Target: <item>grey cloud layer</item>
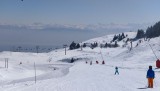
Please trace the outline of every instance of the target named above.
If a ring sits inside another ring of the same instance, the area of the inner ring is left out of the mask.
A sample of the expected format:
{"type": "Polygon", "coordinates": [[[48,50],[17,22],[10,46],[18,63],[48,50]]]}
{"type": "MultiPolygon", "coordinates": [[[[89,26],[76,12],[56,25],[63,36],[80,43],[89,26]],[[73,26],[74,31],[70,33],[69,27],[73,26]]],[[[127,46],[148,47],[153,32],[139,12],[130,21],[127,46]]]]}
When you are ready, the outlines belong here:
{"type": "Polygon", "coordinates": [[[18,29],[27,30],[25,29],[34,30],[45,30],[49,29],[56,30],[56,29],[59,30],[64,30],[62,29],[71,30],[94,30],[94,31],[98,30],[98,31],[106,29],[108,30],[111,29],[109,30],[116,29],[132,29],[143,28],[149,25],[149,22],[148,24],[144,23],[146,24],[117,24],[113,23],[107,24],[102,24],[100,23],[92,25],[91,24],[89,25],[80,24],[78,25],[62,24],[48,24],[36,23],[32,23],[34,24],[26,25],[20,25],[4,24],[0,24],[0,29],[5,29],[20,30],[18,29]]]}

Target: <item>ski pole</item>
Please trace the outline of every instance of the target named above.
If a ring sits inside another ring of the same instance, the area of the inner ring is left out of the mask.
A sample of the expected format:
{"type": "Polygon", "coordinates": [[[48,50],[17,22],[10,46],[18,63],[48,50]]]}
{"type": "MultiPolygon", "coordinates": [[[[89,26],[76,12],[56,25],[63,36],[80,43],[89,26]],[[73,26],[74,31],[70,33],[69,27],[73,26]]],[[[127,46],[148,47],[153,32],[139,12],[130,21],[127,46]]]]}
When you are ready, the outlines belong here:
{"type": "Polygon", "coordinates": [[[157,59],[158,59],[158,58],[153,50],[153,49],[150,44],[148,45],[151,47],[152,51],[157,59]]]}

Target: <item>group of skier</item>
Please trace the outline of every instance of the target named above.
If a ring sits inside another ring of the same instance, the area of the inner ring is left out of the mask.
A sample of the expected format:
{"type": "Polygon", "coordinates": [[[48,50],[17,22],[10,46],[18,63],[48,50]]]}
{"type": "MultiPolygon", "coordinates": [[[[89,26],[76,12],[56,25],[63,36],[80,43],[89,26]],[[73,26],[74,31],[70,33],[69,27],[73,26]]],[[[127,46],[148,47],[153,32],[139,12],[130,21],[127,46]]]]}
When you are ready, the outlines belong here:
{"type": "MultiPolygon", "coordinates": [[[[102,64],[105,64],[105,61],[102,61],[102,64]]],[[[92,61],[90,61],[90,65],[92,65],[92,61]]],[[[97,62],[96,60],[96,64],[99,64],[98,60],[97,62]]],[[[86,65],[88,62],[89,61],[86,61],[86,65]]]]}
{"type": "MultiPolygon", "coordinates": [[[[118,74],[119,75],[118,67],[116,65],[115,70],[115,75],[118,74]]],[[[102,61],[102,64],[105,64],[105,61],[102,61]]],[[[90,65],[92,65],[92,61],[90,61],[90,65]]],[[[99,64],[98,60],[97,62],[96,60],[96,64],[99,64]]],[[[86,65],[88,63],[86,60],[86,65]]]]}

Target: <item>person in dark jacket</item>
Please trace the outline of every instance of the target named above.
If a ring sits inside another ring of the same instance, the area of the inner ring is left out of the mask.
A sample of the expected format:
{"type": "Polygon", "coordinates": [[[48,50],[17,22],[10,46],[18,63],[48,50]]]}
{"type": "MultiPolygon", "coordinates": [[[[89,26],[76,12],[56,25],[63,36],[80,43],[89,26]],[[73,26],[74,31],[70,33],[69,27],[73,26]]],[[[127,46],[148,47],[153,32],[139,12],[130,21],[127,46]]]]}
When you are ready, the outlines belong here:
{"type": "Polygon", "coordinates": [[[71,63],[75,62],[74,61],[73,57],[70,62],[71,63]]]}
{"type": "Polygon", "coordinates": [[[116,65],[115,70],[115,75],[118,74],[119,76],[118,67],[116,65]]]}
{"type": "Polygon", "coordinates": [[[148,79],[148,88],[153,88],[153,79],[155,78],[155,74],[153,70],[152,71],[152,66],[149,66],[149,68],[147,72],[147,76],[146,76],[148,79]]]}
{"type": "Polygon", "coordinates": [[[102,64],[105,64],[105,61],[102,61],[102,64]]]}

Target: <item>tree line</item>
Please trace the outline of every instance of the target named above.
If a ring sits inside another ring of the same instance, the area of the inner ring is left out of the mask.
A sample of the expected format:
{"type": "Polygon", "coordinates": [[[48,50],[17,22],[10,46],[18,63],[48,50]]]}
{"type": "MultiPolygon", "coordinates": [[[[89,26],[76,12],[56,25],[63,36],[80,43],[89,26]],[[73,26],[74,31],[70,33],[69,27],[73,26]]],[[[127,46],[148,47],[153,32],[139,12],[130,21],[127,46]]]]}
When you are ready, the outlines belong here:
{"type": "Polygon", "coordinates": [[[154,24],[154,25],[147,28],[145,33],[143,29],[138,29],[137,34],[135,38],[137,39],[142,38],[152,38],[160,36],[160,21],[154,24]]]}

